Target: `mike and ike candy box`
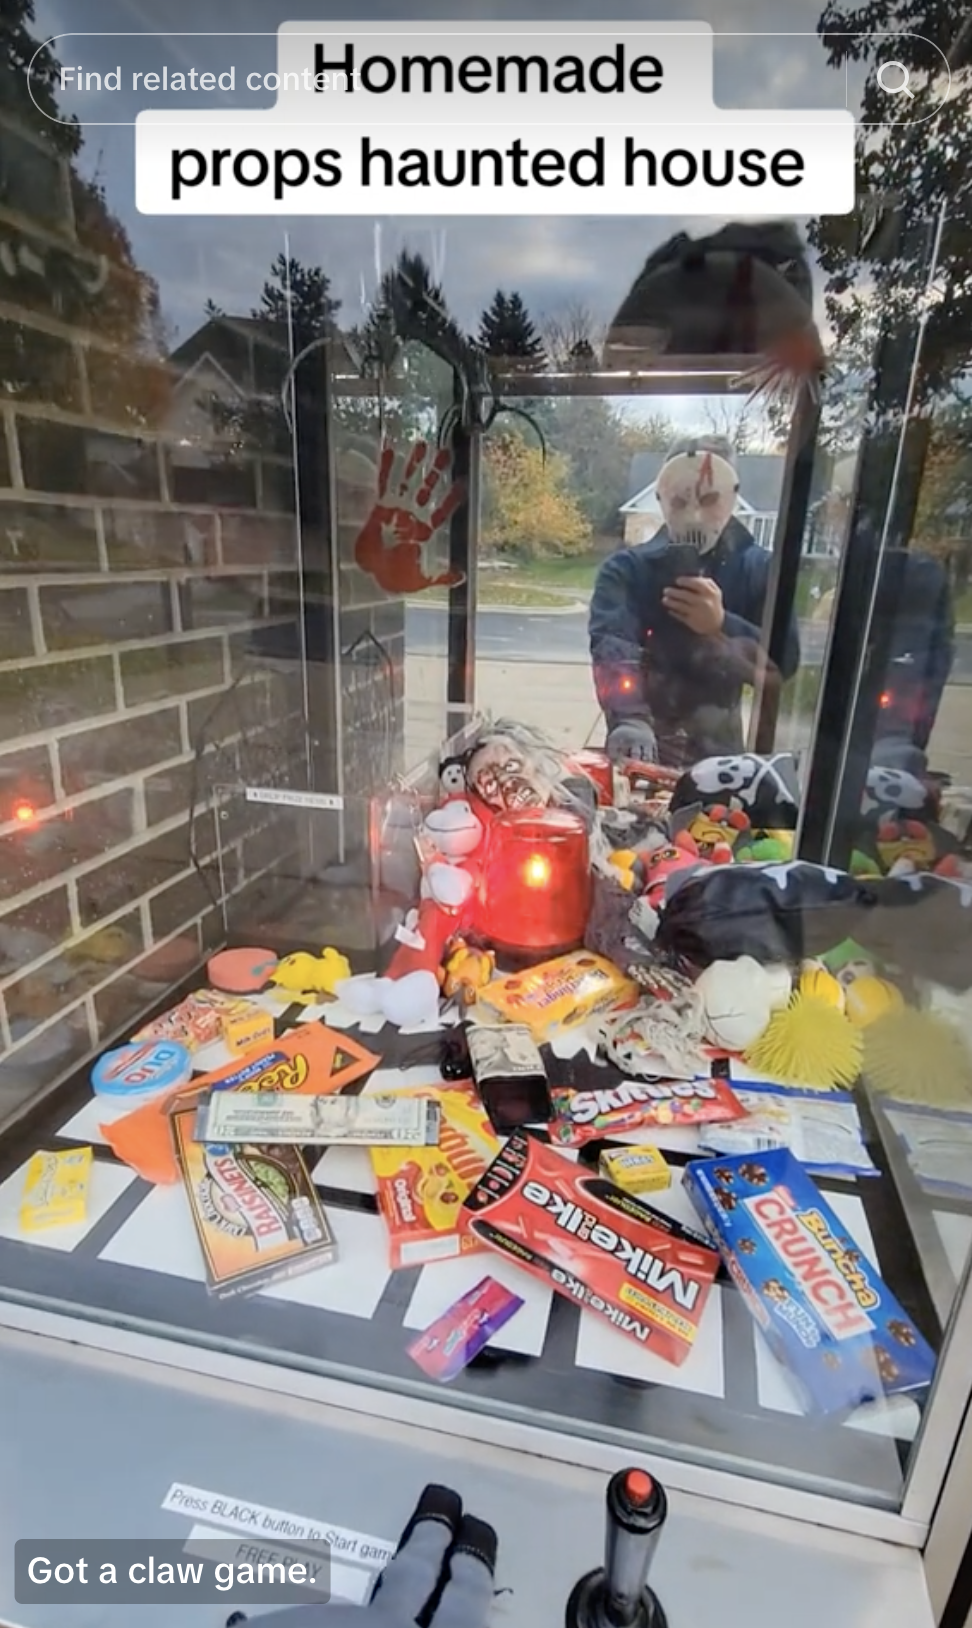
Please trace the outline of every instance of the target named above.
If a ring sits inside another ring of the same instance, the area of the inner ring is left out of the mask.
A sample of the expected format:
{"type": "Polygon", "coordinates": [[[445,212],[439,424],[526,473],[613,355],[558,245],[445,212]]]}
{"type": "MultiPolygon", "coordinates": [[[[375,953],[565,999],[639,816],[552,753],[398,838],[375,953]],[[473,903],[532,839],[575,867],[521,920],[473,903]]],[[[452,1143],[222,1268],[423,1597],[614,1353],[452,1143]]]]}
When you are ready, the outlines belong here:
{"type": "Polygon", "coordinates": [[[469,1237],[513,1260],[557,1292],[588,1310],[642,1346],[677,1366],[685,1361],[691,1351],[719,1265],[718,1255],[699,1234],[636,1199],[529,1134],[513,1135],[470,1193],[462,1212],[462,1227],[469,1237]]]}
{"type": "Polygon", "coordinates": [[[824,1415],[852,1410],[883,1396],[922,1390],[929,1385],[935,1371],[935,1354],[856,1244],[808,1174],[787,1148],[689,1163],[683,1178],[687,1191],[772,1352],[791,1374],[809,1412],[824,1415]]]}

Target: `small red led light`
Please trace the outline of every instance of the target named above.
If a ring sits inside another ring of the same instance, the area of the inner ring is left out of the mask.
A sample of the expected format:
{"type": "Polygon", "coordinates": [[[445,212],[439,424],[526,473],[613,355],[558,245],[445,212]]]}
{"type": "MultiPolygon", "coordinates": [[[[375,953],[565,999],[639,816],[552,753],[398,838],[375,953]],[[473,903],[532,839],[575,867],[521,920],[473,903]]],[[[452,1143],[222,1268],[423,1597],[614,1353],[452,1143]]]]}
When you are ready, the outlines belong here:
{"type": "Polygon", "coordinates": [[[891,692],[884,691],[879,697],[879,704],[882,709],[891,705],[893,698],[891,692]]]}
{"type": "Polygon", "coordinates": [[[621,690],[627,693],[631,691],[633,687],[633,680],[629,677],[625,677],[621,679],[621,690]]]}
{"type": "Polygon", "coordinates": [[[16,804],[13,811],[13,816],[16,821],[23,824],[32,823],[36,817],[36,812],[33,806],[27,802],[23,801],[16,804]]]}

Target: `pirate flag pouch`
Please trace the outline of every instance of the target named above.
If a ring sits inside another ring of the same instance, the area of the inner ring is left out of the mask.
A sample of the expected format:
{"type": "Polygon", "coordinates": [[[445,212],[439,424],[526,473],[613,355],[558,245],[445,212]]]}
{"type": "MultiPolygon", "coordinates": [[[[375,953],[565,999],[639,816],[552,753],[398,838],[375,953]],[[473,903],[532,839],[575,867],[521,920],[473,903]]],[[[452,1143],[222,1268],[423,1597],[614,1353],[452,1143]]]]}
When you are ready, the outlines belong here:
{"type": "Polygon", "coordinates": [[[847,938],[853,938],[875,961],[896,967],[907,977],[923,977],[960,991],[972,987],[972,883],[927,874],[859,879],[834,868],[799,861],[787,863],[705,867],[681,879],[664,906],[653,948],[703,969],[714,961],[749,955],[763,965],[798,962],[823,955],[847,938]]]}
{"type": "Polygon", "coordinates": [[[695,805],[705,809],[718,804],[746,814],[752,829],[791,830],[796,829],[800,794],[796,763],[792,754],[779,752],[765,757],[750,752],[702,759],[682,775],[672,795],[671,812],[695,805]]]}

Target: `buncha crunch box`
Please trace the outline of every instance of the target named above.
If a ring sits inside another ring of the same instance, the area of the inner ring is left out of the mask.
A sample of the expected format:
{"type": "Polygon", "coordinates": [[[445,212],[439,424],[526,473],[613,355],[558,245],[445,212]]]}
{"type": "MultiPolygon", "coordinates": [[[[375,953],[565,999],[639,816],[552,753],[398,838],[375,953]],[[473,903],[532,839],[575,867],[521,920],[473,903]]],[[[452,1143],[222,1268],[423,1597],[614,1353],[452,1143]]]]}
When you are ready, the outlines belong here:
{"type": "Polygon", "coordinates": [[[802,1166],[786,1148],[688,1164],[684,1184],[774,1355],[792,1374],[812,1413],[829,1414],[850,1410],[885,1395],[922,1390],[930,1383],[936,1363],[931,1349],[866,1259],[802,1166]]]}

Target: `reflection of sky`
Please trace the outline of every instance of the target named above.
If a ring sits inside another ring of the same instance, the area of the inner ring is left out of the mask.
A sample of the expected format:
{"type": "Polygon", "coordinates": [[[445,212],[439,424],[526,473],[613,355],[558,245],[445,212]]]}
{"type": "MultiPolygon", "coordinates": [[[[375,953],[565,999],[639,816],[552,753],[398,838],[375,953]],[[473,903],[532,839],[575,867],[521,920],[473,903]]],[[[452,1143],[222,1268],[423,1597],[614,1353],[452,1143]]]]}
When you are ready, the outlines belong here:
{"type": "MultiPolygon", "coordinates": [[[[537,320],[580,301],[601,321],[609,319],[648,252],[679,228],[697,235],[723,223],[717,219],[555,217],[478,221],[412,218],[374,222],[361,219],[189,219],[141,217],[135,210],[133,134],[129,125],[93,124],[95,120],[131,120],[142,105],[130,88],[132,70],[221,69],[236,64],[238,86],[250,70],[268,71],[277,64],[274,31],[280,22],[299,19],[302,8],[292,0],[234,0],[233,7],[182,0],[38,0],[36,29],[45,33],[96,31],[84,40],[59,46],[60,58],[100,72],[122,67],[122,91],[61,95],[62,108],[90,122],[80,163],[103,182],[111,208],[125,222],[137,262],[159,280],[164,315],[174,337],[186,337],[200,323],[208,297],[230,312],[247,312],[256,302],[270,262],[285,245],[299,260],[325,266],[347,322],[361,318],[363,301],[375,288],[376,263],[386,265],[406,243],[439,262],[450,305],[462,324],[472,328],[497,288],[518,289],[537,320]],[[172,31],[216,28],[231,8],[234,29],[223,36],[171,37],[172,31]],[[270,31],[270,37],[247,37],[247,30],[270,31]]],[[[709,12],[708,20],[725,33],[716,48],[715,99],[722,106],[844,106],[844,72],[828,68],[815,31],[821,0],[707,0],[655,0],[654,14],[671,22],[709,12]]],[[[318,18],[357,16],[362,20],[415,18],[529,18],[545,10],[534,3],[458,5],[436,0],[371,0],[365,4],[311,7],[318,18]]],[[[595,0],[559,0],[556,19],[597,18],[602,12],[595,0]]],[[[643,0],[613,0],[611,20],[646,16],[643,0]]],[[[156,98],[157,105],[214,106],[216,95],[156,98]]],[[[258,107],[275,99],[242,91],[228,105],[258,107]]]]}

